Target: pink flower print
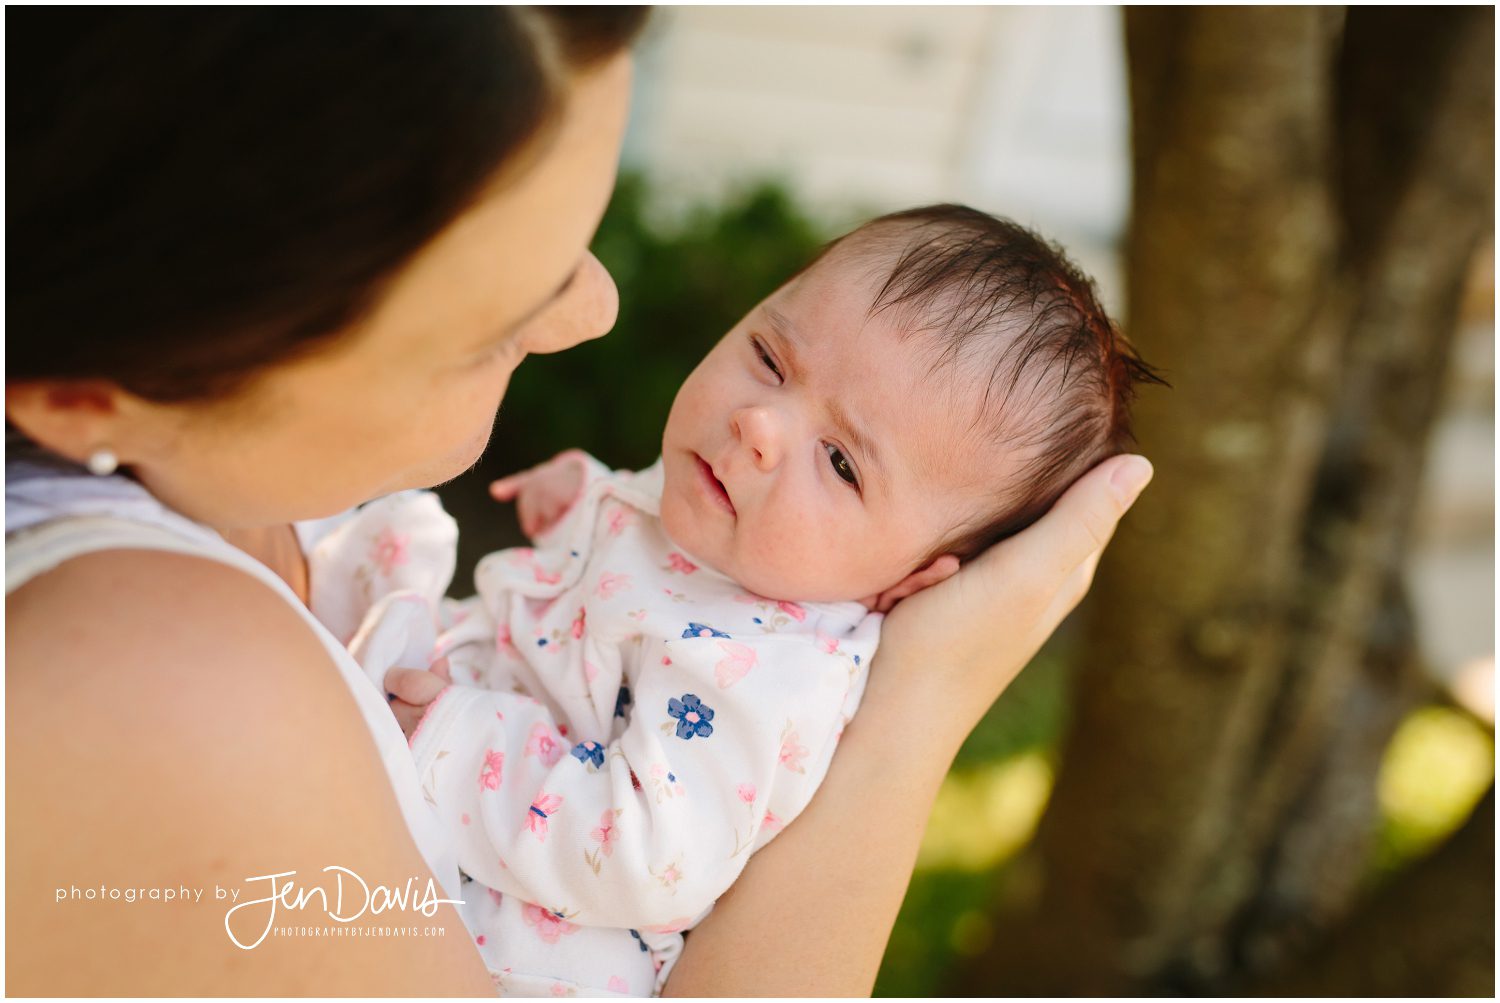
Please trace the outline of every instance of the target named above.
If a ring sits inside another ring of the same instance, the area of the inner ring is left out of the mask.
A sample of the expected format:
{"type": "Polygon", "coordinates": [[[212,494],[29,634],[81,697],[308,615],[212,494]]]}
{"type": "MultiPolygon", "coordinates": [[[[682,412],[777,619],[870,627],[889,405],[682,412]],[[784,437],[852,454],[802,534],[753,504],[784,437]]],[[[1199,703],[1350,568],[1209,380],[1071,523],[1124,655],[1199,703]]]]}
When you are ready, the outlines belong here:
{"type": "Polygon", "coordinates": [[[549,767],[555,765],[564,752],[561,746],[544,723],[537,722],[533,725],[524,749],[524,754],[528,756],[538,756],[544,765],[549,767]]]}
{"type": "Polygon", "coordinates": [[[663,924],[641,927],[646,932],[660,934],[671,934],[681,932],[689,927],[693,920],[689,917],[677,917],[663,924]]]}
{"type": "Polygon", "coordinates": [[[780,750],[778,760],[781,765],[789,770],[797,772],[804,772],[800,762],[807,754],[809,750],[798,743],[798,735],[794,730],[784,737],[780,750]]]}
{"type": "Polygon", "coordinates": [[[569,993],[568,987],[560,982],[554,982],[550,988],[550,992],[551,996],[559,998],[566,997],[569,993]]]}
{"type": "Polygon", "coordinates": [[[536,582],[549,585],[560,583],[561,574],[556,572],[548,572],[540,564],[533,565],[533,572],[536,582]]]}
{"type": "Polygon", "coordinates": [[[676,552],[671,552],[668,557],[668,565],[666,570],[681,573],[687,575],[694,573],[698,568],[696,565],[689,561],[681,554],[676,552]]]}
{"type": "Polygon", "coordinates": [[[576,932],[579,928],[562,917],[562,915],[537,905],[527,903],[522,912],[526,923],[535,928],[540,939],[549,944],[556,944],[560,937],[576,932]]]}
{"type": "Polygon", "coordinates": [[[780,611],[786,614],[798,622],[803,622],[806,617],[806,612],[803,607],[795,603],[787,601],[778,601],[776,605],[780,611]]]}
{"type": "Polygon", "coordinates": [[[581,607],[576,617],[571,626],[571,635],[575,640],[579,639],[583,636],[586,616],[586,609],[581,607]]]}
{"type": "Polygon", "coordinates": [[[395,567],[408,563],[407,549],[410,539],[409,535],[396,532],[392,527],[387,526],[382,529],[375,539],[370,555],[371,559],[382,574],[389,576],[395,567]]]}
{"type": "Polygon", "coordinates": [[[467,826],[471,824],[471,820],[470,816],[466,813],[462,813],[460,818],[461,824],[467,826]]]}
{"type": "Polygon", "coordinates": [[[718,641],[718,646],[728,655],[715,665],[715,678],[720,688],[727,688],[745,677],[755,665],[757,661],[756,651],[748,646],[732,641],[718,641]]]}
{"type": "Polygon", "coordinates": [[[617,975],[613,975],[608,980],[607,987],[610,991],[621,994],[628,994],[629,988],[624,979],[617,975]]]}
{"type": "Polygon", "coordinates": [[[501,904],[502,900],[502,895],[497,889],[489,888],[487,892],[493,904],[497,906],[501,904]]]}
{"type": "Polygon", "coordinates": [[[586,680],[591,683],[596,679],[599,673],[599,667],[595,664],[585,659],[583,663],[583,668],[586,680]]]}
{"type": "Polygon", "coordinates": [[[829,654],[833,654],[837,652],[839,647],[839,639],[817,632],[815,636],[816,643],[823,652],[829,654]]]}
{"type": "Polygon", "coordinates": [[[476,936],[475,941],[477,945],[482,946],[486,943],[486,938],[483,934],[476,936]]]}
{"type": "Polygon", "coordinates": [[[631,577],[627,574],[618,574],[610,572],[606,572],[601,575],[596,587],[596,593],[602,599],[611,599],[617,592],[631,589],[631,577]]]}
{"type": "Polygon", "coordinates": [[[762,821],[762,829],[768,832],[776,832],[780,830],[784,827],[784,822],[775,815],[768,811],[765,815],[762,821]]]}
{"type": "Polygon", "coordinates": [[[658,873],[653,869],[653,873],[665,888],[673,892],[683,875],[676,860],[667,865],[658,873]]]}
{"type": "Polygon", "coordinates": [[[658,763],[653,765],[651,771],[652,777],[676,795],[682,795],[685,790],[674,773],[668,770],[666,766],[658,763]]]}
{"type": "Polygon", "coordinates": [[[612,843],[615,837],[615,816],[613,811],[607,810],[602,813],[600,826],[591,831],[590,838],[599,843],[604,856],[612,856],[612,843]]]}
{"type": "Polygon", "coordinates": [[[737,794],[742,801],[748,805],[753,803],[757,794],[757,790],[754,784],[748,783],[740,783],[737,788],[737,794]]]}
{"type": "Polygon", "coordinates": [[[634,521],[634,517],[630,510],[616,504],[607,519],[607,526],[609,534],[613,536],[618,536],[634,521]]]}
{"type": "MultiPolygon", "coordinates": [[[[502,751],[492,750],[486,750],[484,763],[480,777],[480,784],[481,790],[497,790],[501,784],[504,755],[502,751]]],[[[470,824],[466,814],[463,819],[463,824],[470,824]]]]}
{"type": "Polygon", "coordinates": [[[495,634],[495,646],[497,651],[512,654],[518,654],[514,646],[512,632],[509,624],[501,622],[497,627],[495,634]]]}
{"type": "Polygon", "coordinates": [[[530,807],[527,817],[528,829],[544,842],[548,831],[548,818],[559,810],[563,802],[562,796],[542,792],[535,798],[530,807]]]}

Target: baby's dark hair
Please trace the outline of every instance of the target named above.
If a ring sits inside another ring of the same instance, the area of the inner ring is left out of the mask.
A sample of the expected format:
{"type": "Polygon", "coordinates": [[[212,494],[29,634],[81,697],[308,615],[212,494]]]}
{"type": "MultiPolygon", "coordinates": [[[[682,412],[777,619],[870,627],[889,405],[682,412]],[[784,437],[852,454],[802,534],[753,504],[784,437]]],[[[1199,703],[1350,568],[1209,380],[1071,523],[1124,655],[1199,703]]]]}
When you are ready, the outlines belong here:
{"type": "Polygon", "coordinates": [[[1092,281],[1054,244],[1014,222],[959,205],[941,204],[890,214],[872,221],[830,246],[829,251],[848,242],[851,253],[873,252],[884,277],[870,309],[871,315],[892,311],[908,337],[932,338],[936,356],[932,371],[954,364],[972,368],[985,389],[975,431],[1018,451],[1024,459],[985,518],[958,528],[928,556],[952,553],[965,560],[1038,520],[1075,481],[1102,460],[1126,450],[1133,441],[1129,410],[1138,384],[1166,384],[1160,375],[1142,360],[1101,307],[1092,281]]]}

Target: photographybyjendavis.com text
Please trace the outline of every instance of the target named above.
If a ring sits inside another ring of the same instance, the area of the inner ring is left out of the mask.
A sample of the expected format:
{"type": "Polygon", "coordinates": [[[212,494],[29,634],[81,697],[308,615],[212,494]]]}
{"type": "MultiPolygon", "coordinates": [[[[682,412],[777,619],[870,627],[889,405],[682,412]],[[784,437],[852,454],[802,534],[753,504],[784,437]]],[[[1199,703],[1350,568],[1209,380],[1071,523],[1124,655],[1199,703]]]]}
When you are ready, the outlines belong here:
{"type": "Polygon", "coordinates": [[[442,936],[444,926],[399,922],[417,916],[431,920],[443,904],[462,905],[462,900],[444,898],[434,878],[410,878],[402,885],[372,884],[348,867],[329,865],[306,880],[293,870],[247,877],[243,887],[204,886],[60,885],[55,888],[56,905],[99,903],[179,905],[213,903],[228,905],[222,920],[230,941],[241,950],[253,950],[270,937],[357,937],[442,936]],[[392,923],[381,925],[368,920],[385,915],[392,923]]]}

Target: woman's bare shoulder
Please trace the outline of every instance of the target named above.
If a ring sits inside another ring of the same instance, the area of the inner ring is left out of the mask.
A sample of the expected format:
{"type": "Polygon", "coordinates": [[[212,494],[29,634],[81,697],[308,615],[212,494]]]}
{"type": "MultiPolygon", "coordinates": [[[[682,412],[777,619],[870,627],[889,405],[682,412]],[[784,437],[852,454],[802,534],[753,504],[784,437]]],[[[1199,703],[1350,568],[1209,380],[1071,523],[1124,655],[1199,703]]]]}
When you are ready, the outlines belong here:
{"type": "Polygon", "coordinates": [[[383,958],[362,944],[393,945],[371,938],[265,944],[250,952],[234,945],[225,930],[226,903],[212,900],[215,887],[265,895],[257,876],[294,871],[311,884],[331,865],[349,868],[370,882],[397,886],[428,873],[408,833],[363,718],[322,644],[295,609],[259,580],[218,561],[155,551],[107,551],[76,558],[26,584],[7,598],[8,859],[27,866],[7,869],[7,915],[30,920],[13,928],[6,976],[18,991],[123,994],[319,994],[474,991],[485,988],[483,972],[451,907],[419,923],[451,927],[448,937],[414,940],[383,958]],[[172,909],[56,897],[71,887],[204,889],[204,899],[172,909]],[[141,964],[140,958],[158,957],[169,943],[174,965],[141,964]],[[441,957],[450,969],[446,977],[429,965],[441,957]]]}
{"type": "Polygon", "coordinates": [[[198,734],[199,722],[211,721],[213,735],[240,724],[256,734],[292,735],[308,723],[338,729],[344,721],[363,730],[362,722],[327,651],[299,613],[265,584],[240,569],[203,557],[150,550],[111,550],[77,557],[30,581],[7,597],[7,686],[10,696],[47,703],[63,684],[70,714],[103,713],[108,720],[90,722],[109,731],[169,728],[184,743],[198,734]],[[136,724],[121,718],[127,708],[136,724]]]}

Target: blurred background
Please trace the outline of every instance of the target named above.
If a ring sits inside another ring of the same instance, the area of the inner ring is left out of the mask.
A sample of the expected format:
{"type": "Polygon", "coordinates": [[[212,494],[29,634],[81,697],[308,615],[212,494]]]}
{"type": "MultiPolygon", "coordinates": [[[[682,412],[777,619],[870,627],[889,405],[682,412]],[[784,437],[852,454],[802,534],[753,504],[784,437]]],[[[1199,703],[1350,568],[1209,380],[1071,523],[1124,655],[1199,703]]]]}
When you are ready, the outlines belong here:
{"type": "Polygon", "coordinates": [[[712,343],[826,241],[870,216],[918,204],[954,200],[1021,221],[1058,241],[1097,280],[1106,305],[1174,389],[1150,389],[1138,407],[1137,436],[1159,474],[1110,547],[1091,595],[968,741],[939,798],[876,995],[1161,994],[1491,995],[1494,990],[1494,9],[1200,9],[856,7],[659,8],[639,49],[638,85],[620,185],[594,247],[621,287],[621,317],[614,336],[521,367],[482,465],[441,492],[464,529],[456,594],[467,594],[477,556],[521,541],[512,511],[487,501],[487,481],[577,445],[619,468],[652,463],[675,389],[712,343]]]}

